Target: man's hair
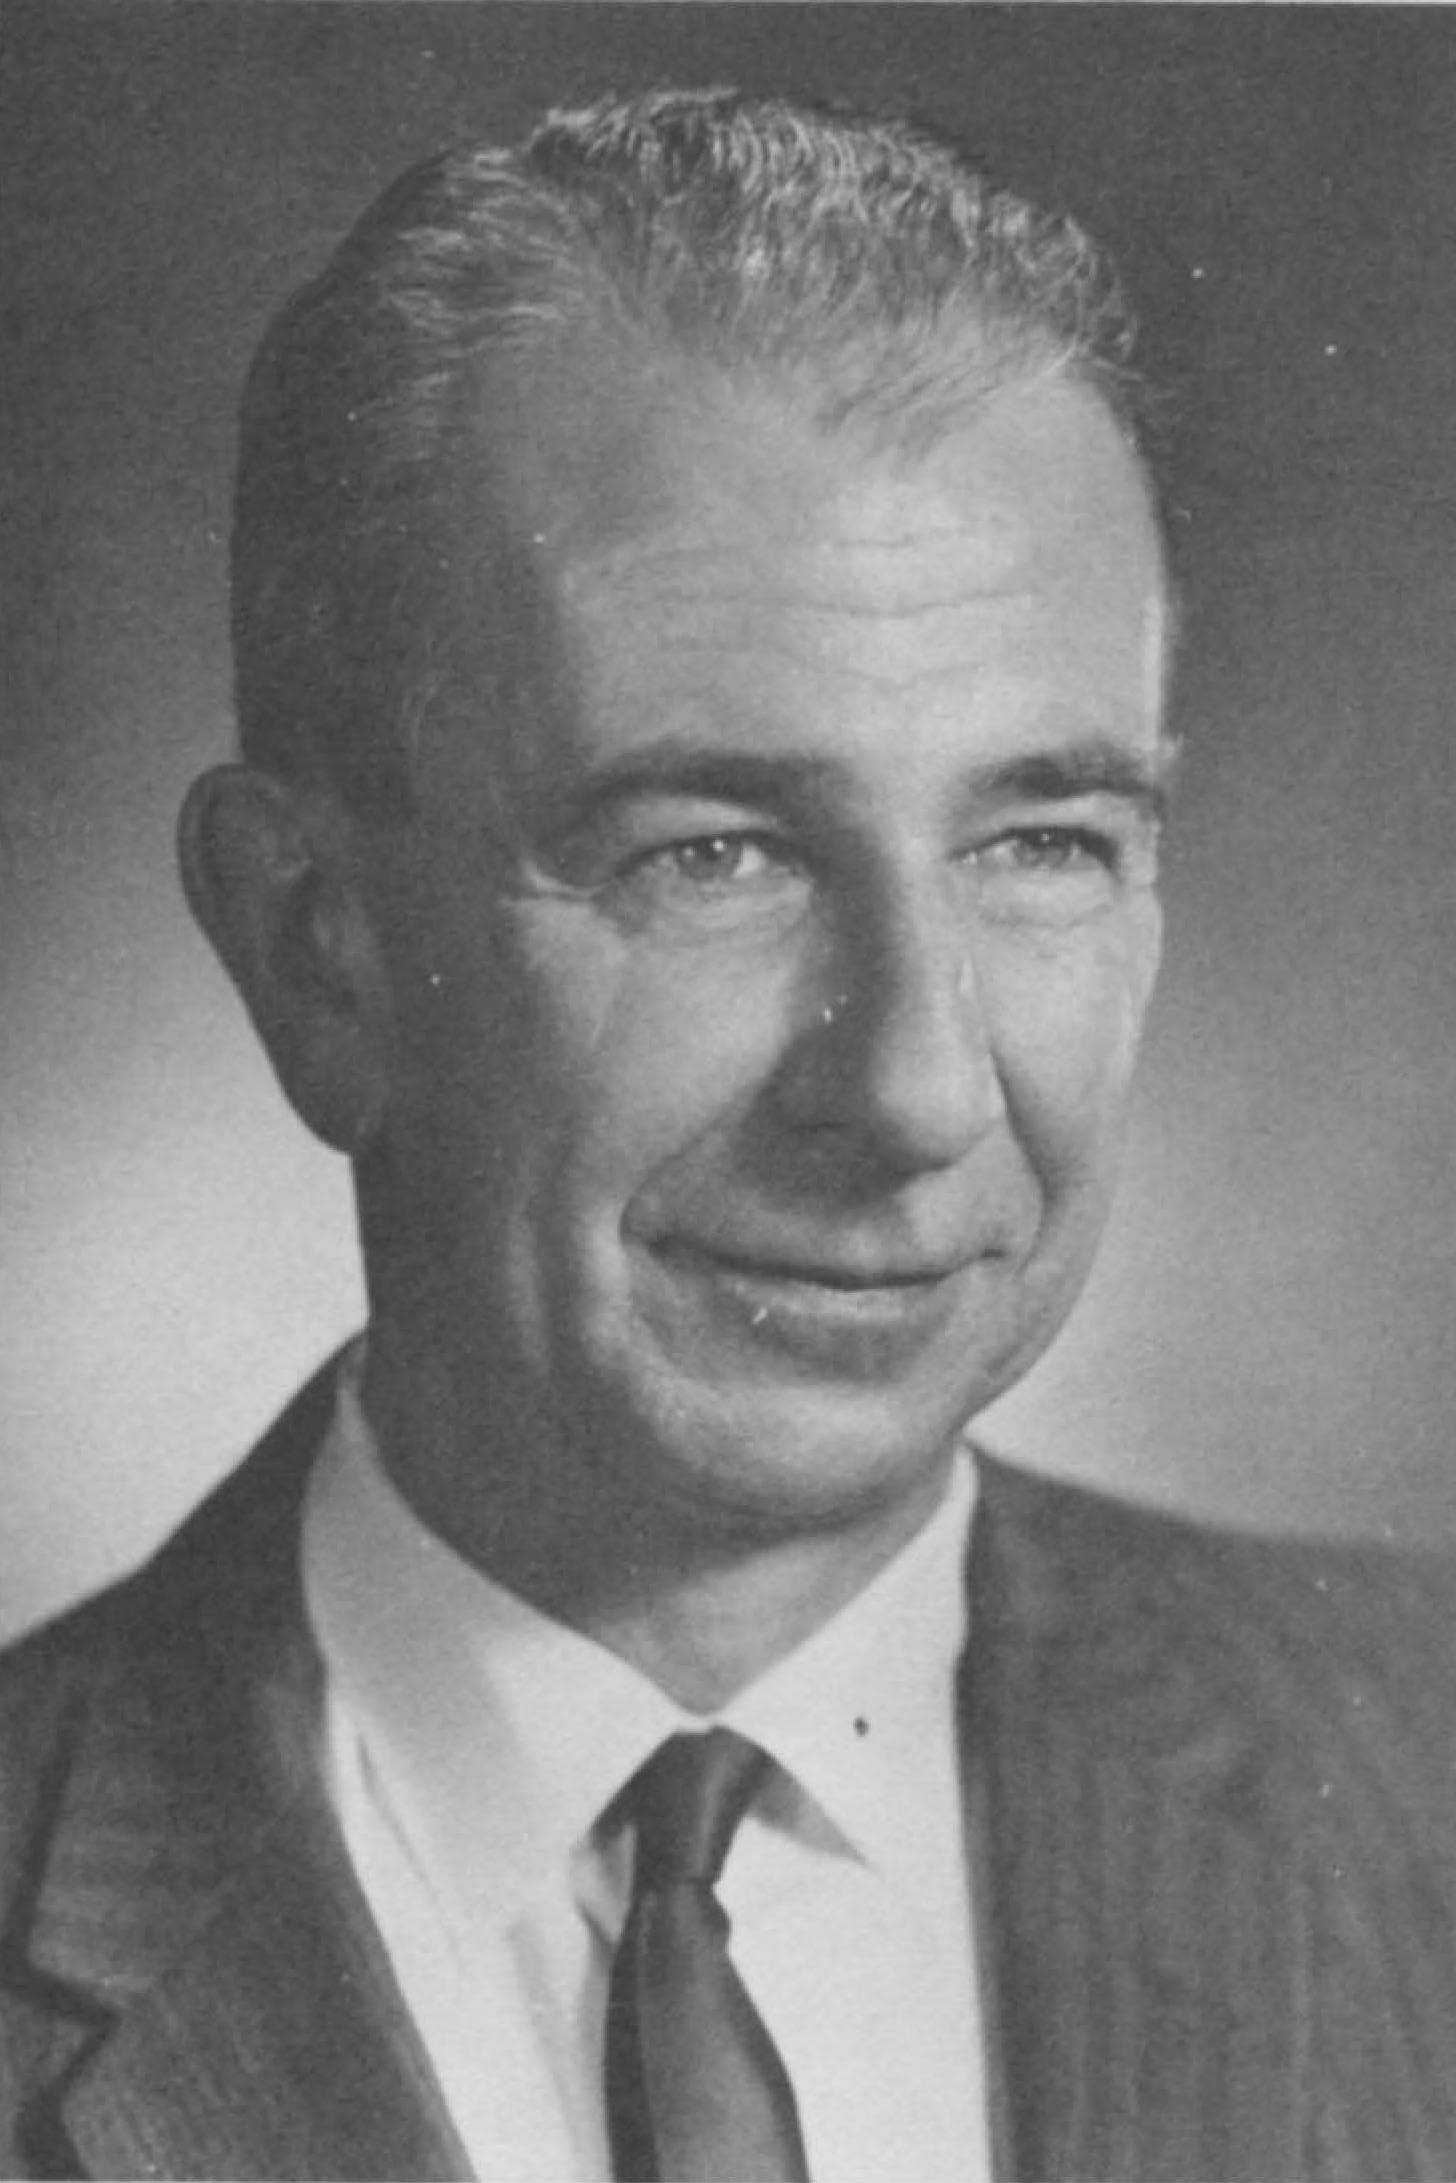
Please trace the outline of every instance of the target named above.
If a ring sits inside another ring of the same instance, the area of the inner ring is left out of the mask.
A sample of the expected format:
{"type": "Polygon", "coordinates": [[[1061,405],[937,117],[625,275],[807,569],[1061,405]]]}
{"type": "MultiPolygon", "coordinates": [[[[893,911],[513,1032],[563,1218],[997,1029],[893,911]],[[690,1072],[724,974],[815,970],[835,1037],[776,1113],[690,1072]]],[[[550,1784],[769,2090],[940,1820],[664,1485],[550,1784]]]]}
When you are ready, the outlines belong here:
{"type": "MultiPolygon", "coordinates": [[[[991,186],[950,142],[914,125],[722,91],[667,91],[552,113],[520,148],[453,151],[405,174],[359,222],[320,277],[283,307],[254,364],[243,403],[232,559],[236,695],[244,755],[277,776],[331,786],[362,816],[408,808],[410,750],[431,707],[450,683],[461,615],[451,608],[462,492],[480,545],[475,627],[519,630],[530,570],[489,490],[492,389],[503,371],[529,391],[534,360],[569,357],[583,381],[672,357],[731,382],[766,381],[823,433],[853,429],[915,454],[964,421],[998,386],[1055,371],[1093,386],[1134,439],[1138,390],[1129,363],[1133,326],[1114,273],[1080,227],[991,186]]],[[[510,699],[510,673],[487,668],[482,712],[510,699]]]]}

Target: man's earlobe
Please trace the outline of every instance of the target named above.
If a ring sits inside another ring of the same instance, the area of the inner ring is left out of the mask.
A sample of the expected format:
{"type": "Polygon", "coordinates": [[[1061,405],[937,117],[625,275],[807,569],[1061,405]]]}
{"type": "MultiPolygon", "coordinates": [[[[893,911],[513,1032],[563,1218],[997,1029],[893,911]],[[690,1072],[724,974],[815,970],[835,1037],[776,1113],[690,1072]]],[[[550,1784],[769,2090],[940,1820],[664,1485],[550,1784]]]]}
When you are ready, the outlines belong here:
{"type": "Polygon", "coordinates": [[[306,1125],[336,1149],[357,1156],[377,1137],[387,1104],[391,1014],[387,970],[352,868],[348,822],[329,799],[298,795],[278,781],[243,765],[226,765],[203,775],[189,791],[178,826],[181,872],[188,903],[242,997],[287,1095],[306,1125]]]}

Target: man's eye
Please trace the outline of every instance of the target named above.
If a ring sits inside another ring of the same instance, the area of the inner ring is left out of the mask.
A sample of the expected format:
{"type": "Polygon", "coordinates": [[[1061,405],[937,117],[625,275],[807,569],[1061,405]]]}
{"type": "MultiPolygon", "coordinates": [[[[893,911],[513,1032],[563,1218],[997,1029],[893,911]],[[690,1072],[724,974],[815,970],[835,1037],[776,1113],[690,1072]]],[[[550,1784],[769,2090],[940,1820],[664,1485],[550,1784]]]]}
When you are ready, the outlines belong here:
{"type": "Polygon", "coordinates": [[[981,912],[1007,924],[1071,926],[1094,917],[1110,908],[1130,886],[1151,882],[1155,874],[1156,829],[1044,824],[1017,826],[978,848],[971,860],[981,912]]]}
{"type": "Polygon", "coordinates": [[[745,830],[727,830],[682,838],[637,852],[619,873],[611,891],[626,912],[669,931],[673,926],[704,931],[753,926],[799,912],[805,899],[805,874],[800,860],[788,845],[770,834],[745,830]]]}
{"type": "Polygon", "coordinates": [[[1052,826],[1021,828],[990,848],[992,860],[998,853],[1008,862],[1021,870],[1062,873],[1091,865],[1112,868],[1118,861],[1118,843],[1087,829],[1052,826]]]}
{"type": "Polygon", "coordinates": [[[678,842],[642,861],[647,865],[658,859],[665,860],[676,876],[695,885],[724,886],[761,877],[771,866],[772,861],[762,841],[753,835],[724,833],[678,842]]]}

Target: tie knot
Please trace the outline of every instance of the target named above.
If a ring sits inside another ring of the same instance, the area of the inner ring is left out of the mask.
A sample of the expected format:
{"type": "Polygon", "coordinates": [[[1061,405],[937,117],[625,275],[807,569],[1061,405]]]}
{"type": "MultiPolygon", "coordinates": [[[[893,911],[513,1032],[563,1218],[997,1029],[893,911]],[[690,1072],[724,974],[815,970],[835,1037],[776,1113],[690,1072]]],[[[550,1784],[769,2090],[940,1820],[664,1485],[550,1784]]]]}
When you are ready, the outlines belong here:
{"type": "Polygon", "coordinates": [[[770,1762],[758,1745],[722,1727],[702,1734],[677,1734],[666,1740],[627,1786],[625,1804],[637,1827],[635,1889],[658,1888],[685,1880],[716,1884],[736,1828],[770,1762]]]}

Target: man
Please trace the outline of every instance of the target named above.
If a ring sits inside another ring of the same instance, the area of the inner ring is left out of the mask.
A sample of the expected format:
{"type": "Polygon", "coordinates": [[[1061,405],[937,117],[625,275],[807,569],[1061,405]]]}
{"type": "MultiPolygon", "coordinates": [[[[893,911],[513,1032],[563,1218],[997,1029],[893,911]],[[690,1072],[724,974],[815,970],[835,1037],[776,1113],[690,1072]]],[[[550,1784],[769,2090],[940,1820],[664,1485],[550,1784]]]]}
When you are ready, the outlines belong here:
{"type": "Polygon", "coordinates": [[[1456,2174],[1456,1965],[1440,1915],[1438,1637],[1409,1575],[1349,1555],[1231,1542],[969,1458],[964,1426],[1041,1354],[1079,1291],[1105,1214],[1126,1089],[1154,977],[1169,597],[1115,286],[1081,232],[986,189],[945,146],[906,128],[718,94],[668,94],[552,117],[518,153],[459,153],[403,179],[273,327],[244,405],[233,567],[242,763],[199,782],[182,822],[186,886],[301,1116],[355,1163],[369,1330],[145,1572],[20,1649],[5,1675],[5,2149],[15,2173],[208,2176],[1368,2178],[1456,2174]]]}

